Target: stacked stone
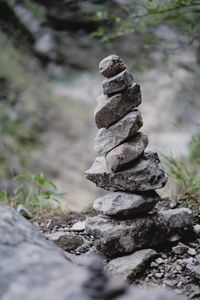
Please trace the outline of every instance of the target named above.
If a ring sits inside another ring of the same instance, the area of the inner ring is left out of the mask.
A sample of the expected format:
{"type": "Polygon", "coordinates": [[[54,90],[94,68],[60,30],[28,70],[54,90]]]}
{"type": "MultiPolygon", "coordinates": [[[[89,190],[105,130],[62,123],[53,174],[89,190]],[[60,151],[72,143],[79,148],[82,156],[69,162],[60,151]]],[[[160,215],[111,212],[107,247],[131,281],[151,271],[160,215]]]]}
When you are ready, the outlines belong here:
{"type": "Polygon", "coordinates": [[[162,239],[162,237],[166,238],[166,227],[160,226],[160,216],[152,217],[149,213],[155,206],[160,199],[155,190],[163,187],[167,183],[167,178],[159,160],[157,153],[150,151],[145,151],[148,144],[148,137],[138,130],[144,125],[140,111],[136,109],[141,103],[141,95],[140,86],[133,79],[133,75],[121,59],[115,55],[111,55],[102,60],[99,65],[100,73],[106,78],[103,82],[103,95],[97,98],[98,103],[95,113],[95,120],[96,124],[99,129],[95,141],[95,149],[98,154],[98,156],[90,169],[85,174],[87,179],[91,180],[98,186],[110,192],[104,196],[94,201],[94,209],[102,214],[88,220],[86,227],[87,231],[99,240],[98,242],[101,250],[108,254],[113,253],[115,256],[124,253],[129,253],[135,250],[155,245],[162,239]],[[154,237],[152,237],[152,230],[157,232],[153,232],[154,237]]]}

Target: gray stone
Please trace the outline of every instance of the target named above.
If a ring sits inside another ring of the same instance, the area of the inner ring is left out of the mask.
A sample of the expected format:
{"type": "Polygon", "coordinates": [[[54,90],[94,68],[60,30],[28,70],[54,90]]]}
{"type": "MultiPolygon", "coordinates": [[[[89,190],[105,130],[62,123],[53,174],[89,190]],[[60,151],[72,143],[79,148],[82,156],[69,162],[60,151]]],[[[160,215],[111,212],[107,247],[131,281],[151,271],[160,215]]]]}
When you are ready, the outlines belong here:
{"type": "Polygon", "coordinates": [[[186,268],[190,270],[191,271],[193,276],[200,281],[200,263],[198,263],[195,265],[191,264],[193,263],[188,263],[186,266],[186,268]]]}
{"type": "Polygon", "coordinates": [[[157,252],[151,249],[143,249],[145,250],[140,250],[135,252],[131,255],[116,258],[110,261],[107,265],[108,270],[119,277],[120,279],[125,280],[133,280],[139,273],[143,272],[152,259],[154,259],[157,254],[157,252]]]}
{"type": "Polygon", "coordinates": [[[99,65],[99,70],[101,74],[102,75],[108,78],[113,76],[117,74],[126,69],[126,65],[124,63],[121,58],[116,55],[110,55],[102,60],[99,65]]]}
{"type": "Polygon", "coordinates": [[[96,109],[95,110],[95,122],[98,128],[102,128],[103,127],[107,128],[119,120],[134,108],[140,105],[142,101],[141,98],[141,93],[139,84],[133,83],[131,87],[128,88],[122,93],[117,94],[111,97],[109,97],[106,95],[102,95],[97,98],[98,105],[96,109]]]}
{"type": "Polygon", "coordinates": [[[159,195],[155,192],[151,191],[153,192],[149,192],[141,194],[137,194],[122,192],[113,192],[109,193],[102,197],[95,200],[94,203],[93,208],[98,211],[101,212],[106,215],[115,217],[120,218],[124,218],[137,216],[140,214],[146,213],[151,210],[153,209],[153,208],[157,203],[160,199],[159,195]]]}
{"type": "Polygon", "coordinates": [[[105,154],[120,144],[126,139],[136,134],[143,124],[143,119],[142,121],[141,113],[136,109],[129,113],[116,123],[108,128],[102,128],[99,130],[95,139],[95,148],[96,152],[100,155],[104,155],[105,154]]]}
{"type": "MultiPolygon", "coordinates": [[[[192,211],[188,208],[177,208],[175,209],[171,209],[160,211],[158,213],[161,217],[165,219],[170,225],[171,226],[178,229],[180,228],[182,231],[183,225],[184,224],[190,224],[192,219],[192,211]]],[[[192,230],[193,232],[193,229],[192,230]]],[[[177,233],[178,235],[178,232],[177,233]]]]}
{"type": "Polygon", "coordinates": [[[74,226],[71,227],[71,231],[75,231],[80,232],[85,230],[85,228],[86,220],[82,221],[79,221],[72,225],[74,226]]]}
{"type": "Polygon", "coordinates": [[[56,240],[55,241],[56,245],[61,248],[65,251],[71,251],[75,250],[79,247],[84,244],[84,240],[81,236],[73,234],[64,234],[66,235],[62,235],[56,240]]]}
{"type": "Polygon", "coordinates": [[[188,298],[187,298],[182,295],[178,295],[172,291],[168,289],[155,288],[145,288],[143,287],[142,289],[133,287],[134,288],[129,289],[129,291],[127,295],[120,296],[115,299],[118,300],[142,300],[188,300],[188,298]]]}
{"type": "Polygon", "coordinates": [[[191,256],[196,256],[197,252],[194,248],[188,248],[188,249],[187,253],[191,256]]]}
{"type": "Polygon", "coordinates": [[[157,153],[151,152],[149,151],[144,153],[142,157],[135,161],[130,165],[128,169],[115,173],[110,172],[107,170],[105,158],[103,157],[97,157],[95,161],[89,170],[85,172],[86,178],[91,181],[96,183],[97,186],[111,191],[119,191],[136,192],[145,191],[162,188],[167,182],[167,178],[159,160],[157,153]]]}
{"type": "Polygon", "coordinates": [[[192,218],[190,214],[184,216],[181,211],[178,216],[178,212],[172,216],[170,220],[163,215],[158,213],[140,218],[118,221],[102,215],[89,218],[86,227],[86,232],[94,236],[98,247],[106,256],[113,257],[131,253],[139,249],[149,248],[153,248],[169,240],[172,235],[179,234],[182,238],[192,233],[192,218]],[[179,220],[179,225],[174,221],[177,217],[179,220]]]}
{"type": "Polygon", "coordinates": [[[118,74],[110,78],[104,80],[102,84],[103,89],[103,93],[106,95],[110,95],[122,91],[127,88],[131,86],[133,82],[133,76],[131,72],[129,70],[125,69],[125,70],[118,74]]]}
{"type": "Polygon", "coordinates": [[[197,237],[200,237],[200,224],[196,224],[195,226],[194,224],[194,231],[197,237]]]}
{"type": "Polygon", "coordinates": [[[187,252],[188,248],[189,247],[181,243],[178,244],[178,245],[172,248],[173,253],[180,255],[182,255],[187,252]]]}
{"type": "Polygon", "coordinates": [[[144,151],[148,144],[148,140],[147,136],[139,132],[135,135],[122,144],[116,147],[106,154],[105,159],[106,157],[106,163],[108,171],[112,172],[116,172],[119,171],[125,166],[129,163],[137,159],[144,151]]]}

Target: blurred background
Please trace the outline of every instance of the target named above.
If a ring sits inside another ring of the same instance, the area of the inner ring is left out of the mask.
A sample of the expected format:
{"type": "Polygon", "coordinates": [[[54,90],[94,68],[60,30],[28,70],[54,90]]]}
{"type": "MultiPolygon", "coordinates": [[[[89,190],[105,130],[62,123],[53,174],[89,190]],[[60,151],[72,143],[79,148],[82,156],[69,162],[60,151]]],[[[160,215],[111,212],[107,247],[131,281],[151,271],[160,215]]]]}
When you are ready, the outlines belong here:
{"type": "MultiPolygon", "coordinates": [[[[95,158],[94,147],[94,138],[97,132],[93,116],[97,98],[102,92],[101,84],[102,79],[98,72],[99,61],[110,54],[116,54],[122,57],[133,72],[135,81],[141,85],[143,102],[140,107],[144,122],[143,130],[149,137],[149,148],[156,150],[170,165],[172,173],[182,184],[186,177],[199,173],[199,165],[195,163],[200,157],[200,98],[200,1],[186,0],[141,1],[129,0],[84,0],[80,1],[60,0],[0,0],[0,190],[11,194],[16,184],[12,177],[27,171],[32,174],[43,173],[55,183],[59,191],[63,192],[63,207],[67,210],[84,210],[102,192],[84,178],[84,171],[89,168],[95,158]],[[177,165],[175,159],[185,160],[188,167],[177,165]]],[[[166,187],[166,195],[170,195],[173,185],[166,187]]],[[[198,180],[197,194],[200,195],[198,180]]],[[[187,185],[191,186],[191,180],[187,185]]]]}

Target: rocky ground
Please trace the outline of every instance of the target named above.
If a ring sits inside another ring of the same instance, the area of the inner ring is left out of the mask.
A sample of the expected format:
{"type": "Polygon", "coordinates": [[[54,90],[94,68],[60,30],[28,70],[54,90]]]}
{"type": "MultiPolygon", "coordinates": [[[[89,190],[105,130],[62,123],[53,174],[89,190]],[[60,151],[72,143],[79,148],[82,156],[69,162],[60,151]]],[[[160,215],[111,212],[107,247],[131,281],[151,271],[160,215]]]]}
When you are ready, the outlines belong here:
{"type": "MultiPolygon", "coordinates": [[[[176,241],[176,237],[172,244],[156,249],[156,252],[152,250],[144,250],[138,251],[129,256],[122,257],[123,270],[119,271],[120,262],[115,259],[109,261],[105,259],[105,265],[111,272],[116,273],[133,284],[142,287],[152,287],[156,286],[163,287],[167,287],[173,290],[178,294],[185,295],[189,299],[200,299],[200,242],[199,233],[200,227],[197,223],[195,226],[196,238],[180,241],[176,241]],[[116,270],[116,265],[118,266],[116,270]]],[[[36,225],[45,236],[48,239],[54,242],[60,247],[64,249],[71,260],[75,261],[79,264],[84,264],[89,254],[98,252],[95,246],[94,237],[86,235],[85,228],[85,222],[88,217],[96,214],[93,210],[89,213],[85,214],[81,213],[77,214],[61,215],[52,216],[43,221],[39,221],[36,225]]]]}

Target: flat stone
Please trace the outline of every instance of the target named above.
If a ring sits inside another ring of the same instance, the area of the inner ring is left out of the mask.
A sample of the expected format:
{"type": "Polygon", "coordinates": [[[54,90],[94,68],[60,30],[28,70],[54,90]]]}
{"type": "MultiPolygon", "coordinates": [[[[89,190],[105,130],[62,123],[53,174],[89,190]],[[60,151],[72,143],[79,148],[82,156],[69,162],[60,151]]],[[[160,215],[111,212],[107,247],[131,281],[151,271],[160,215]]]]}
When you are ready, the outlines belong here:
{"type": "Polygon", "coordinates": [[[124,218],[137,216],[146,213],[151,210],[157,203],[160,199],[159,195],[155,191],[151,191],[146,193],[141,194],[137,194],[122,192],[111,192],[102,197],[95,200],[93,206],[94,209],[106,215],[118,218],[124,218]]]}
{"type": "Polygon", "coordinates": [[[157,252],[151,249],[143,249],[145,250],[140,250],[135,252],[131,255],[116,258],[110,261],[107,265],[108,270],[115,275],[117,275],[120,279],[125,280],[133,280],[139,273],[143,272],[150,262],[154,259],[157,254],[157,252]]]}
{"type": "Polygon", "coordinates": [[[105,155],[107,168],[110,172],[115,172],[119,171],[125,166],[129,163],[137,159],[144,151],[148,144],[148,140],[147,136],[139,132],[135,135],[122,144],[121,144],[113,149],[105,155]]]}
{"type": "Polygon", "coordinates": [[[74,226],[71,227],[71,231],[75,231],[80,232],[85,230],[85,228],[86,220],[82,221],[79,221],[72,225],[74,226]]]}
{"type": "Polygon", "coordinates": [[[131,87],[128,88],[122,93],[117,94],[113,96],[109,97],[106,95],[102,95],[97,98],[97,100],[98,104],[96,109],[95,110],[95,122],[98,128],[107,128],[118,121],[120,119],[134,108],[140,105],[142,101],[141,96],[140,86],[138,84],[134,83],[133,83],[131,87]]]}
{"type": "Polygon", "coordinates": [[[110,78],[106,79],[102,82],[103,92],[106,95],[110,95],[124,90],[132,85],[133,81],[133,76],[131,72],[129,70],[125,69],[120,73],[110,78]]]}
{"type": "Polygon", "coordinates": [[[104,190],[115,191],[138,192],[152,190],[162,188],[166,184],[167,180],[164,170],[161,164],[157,153],[149,151],[144,153],[142,157],[135,161],[130,164],[128,169],[115,173],[109,172],[106,166],[106,162],[104,157],[97,157],[90,169],[85,172],[85,175],[87,179],[95,183],[99,187],[106,189],[104,190]]]}
{"type": "Polygon", "coordinates": [[[99,130],[95,139],[95,151],[100,155],[104,155],[114,148],[120,144],[126,139],[136,134],[143,124],[143,119],[142,121],[141,113],[136,109],[129,113],[116,123],[108,128],[102,128],[99,130]]]}
{"type": "Polygon", "coordinates": [[[95,237],[98,248],[108,257],[114,257],[132,253],[138,249],[153,248],[168,241],[171,235],[178,234],[183,238],[191,234],[192,228],[192,216],[186,213],[188,217],[182,215],[180,211],[179,221],[179,225],[173,220],[177,218],[179,212],[171,218],[172,223],[160,212],[157,214],[150,215],[134,219],[124,220],[116,220],[103,215],[99,215],[89,218],[86,224],[86,232],[95,237]],[[182,221],[181,216],[183,216],[182,221]]]}
{"type": "Polygon", "coordinates": [[[126,65],[124,63],[121,58],[116,55],[109,55],[109,56],[105,58],[100,62],[99,66],[99,70],[101,74],[102,75],[108,78],[113,76],[117,74],[126,69],[126,65]]]}

